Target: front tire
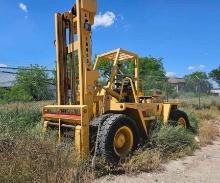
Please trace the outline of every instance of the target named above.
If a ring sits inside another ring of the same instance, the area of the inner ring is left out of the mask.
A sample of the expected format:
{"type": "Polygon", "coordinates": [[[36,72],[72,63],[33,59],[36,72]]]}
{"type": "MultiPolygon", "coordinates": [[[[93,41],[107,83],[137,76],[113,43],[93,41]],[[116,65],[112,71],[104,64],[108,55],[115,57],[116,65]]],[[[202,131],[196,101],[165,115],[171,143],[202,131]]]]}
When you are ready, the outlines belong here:
{"type": "Polygon", "coordinates": [[[99,149],[101,153],[109,163],[115,163],[117,162],[121,159],[125,158],[136,149],[139,143],[139,130],[136,123],[132,119],[125,115],[121,114],[114,114],[107,118],[101,127],[99,139],[99,149]]]}
{"type": "MultiPolygon", "coordinates": [[[[90,151],[93,156],[95,151],[96,146],[97,134],[99,129],[99,125],[102,125],[106,119],[110,117],[113,114],[104,114],[98,117],[93,119],[90,124],[90,151]]],[[[100,154],[99,147],[97,150],[97,154],[100,154]]],[[[98,140],[99,142],[99,138],[98,136],[98,140]]]]}

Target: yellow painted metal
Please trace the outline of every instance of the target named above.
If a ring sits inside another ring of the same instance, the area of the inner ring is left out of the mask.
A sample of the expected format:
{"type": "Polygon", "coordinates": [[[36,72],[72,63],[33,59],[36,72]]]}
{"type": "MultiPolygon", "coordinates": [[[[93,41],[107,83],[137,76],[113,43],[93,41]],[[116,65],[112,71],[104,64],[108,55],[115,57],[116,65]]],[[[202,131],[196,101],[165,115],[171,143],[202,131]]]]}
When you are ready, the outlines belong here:
{"type": "Polygon", "coordinates": [[[179,118],[177,122],[178,122],[178,125],[184,128],[186,128],[186,122],[185,118],[181,117],[182,118],[179,118]]]}
{"type": "MultiPolygon", "coordinates": [[[[75,149],[81,157],[87,157],[89,153],[89,123],[95,117],[109,112],[114,113],[121,113],[129,116],[137,122],[138,126],[146,137],[148,133],[148,124],[157,119],[163,119],[164,123],[168,122],[170,113],[172,106],[176,107],[178,103],[164,103],[161,98],[164,94],[158,92],[149,97],[145,96],[140,86],[139,73],[139,58],[137,54],[120,48],[102,54],[97,57],[94,67],[92,63],[91,27],[94,23],[94,19],[97,9],[97,5],[96,0],[76,0],[76,5],[73,6],[72,12],[58,13],[55,14],[56,52],[57,68],[56,66],[57,76],[57,105],[48,105],[43,108],[44,131],[46,131],[50,122],[55,123],[59,128],[59,140],[61,140],[62,133],[61,129],[61,125],[65,124],[75,126],[75,149]],[[111,74],[107,86],[98,86],[98,80],[99,76],[98,69],[98,64],[104,60],[112,63],[111,74]],[[121,86],[117,88],[115,83],[119,69],[119,64],[126,62],[130,61],[134,63],[134,75],[121,79],[121,86]],[[129,81],[131,90],[126,91],[125,86],[125,81],[129,81]],[[69,39],[65,36],[69,33],[69,39]],[[76,51],[78,59],[76,61],[76,51]],[[127,96],[130,100],[125,100],[127,96]]],[[[121,157],[126,156],[133,146],[133,134],[131,129],[127,127],[122,127],[116,133],[114,140],[114,147],[117,154],[121,157]]]]}
{"type": "Polygon", "coordinates": [[[63,58],[62,60],[63,55],[62,48],[64,46],[60,45],[62,44],[61,38],[62,40],[62,36],[61,32],[63,31],[61,26],[60,26],[62,23],[62,15],[58,13],[56,13],[55,16],[55,20],[56,42],[56,55],[57,65],[56,69],[57,75],[57,101],[58,105],[61,105],[62,103],[63,90],[61,86],[62,84],[62,80],[65,79],[61,77],[62,73],[62,64],[63,58]]]}
{"type": "Polygon", "coordinates": [[[82,0],[81,3],[81,5],[82,9],[87,11],[90,12],[90,17],[89,17],[90,19],[90,23],[93,24],[94,22],[94,17],[96,14],[97,9],[97,5],[96,0],[82,0]]]}
{"type": "Polygon", "coordinates": [[[45,112],[50,109],[79,109],[83,107],[85,107],[85,105],[48,105],[43,108],[43,109],[45,112]]]}
{"type": "Polygon", "coordinates": [[[82,106],[84,107],[81,107],[81,125],[77,125],[75,129],[75,149],[77,154],[83,158],[87,158],[89,154],[89,125],[88,110],[86,106],[82,106]]]}
{"type": "Polygon", "coordinates": [[[110,100],[108,104],[110,106],[105,106],[105,111],[117,112],[129,114],[125,112],[128,110],[132,110],[137,111],[136,116],[129,116],[134,119],[139,119],[141,122],[141,127],[147,136],[148,131],[147,129],[148,123],[157,119],[163,119],[164,123],[168,123],[170,113],[172,106],[176,106],[178,103],[164,103],[161,98],[164,96],[164,92],[159,91],[155,91],[153,95],[149,97],[147,96],[145,97],[142,90],[140,89],[139,70],[139,58],[137,54],[121,49],[115,49],[117,50],[110,51],[97,56],[95,64],[93,70],[97,70],[100,62],[105,61],[113,62],[110,78],[107,85],[103,87],[109,96],[110,100]],[[114,81],[118,72],[118,63],[128,61],[134,62],[134,75],[133,79],[126,77],[122,79],[121,84],[120,93],[117,93],[114,89],[114,81]],[[124,83],[129,80],[132,90],[132,94],[129,94],[129,96],[134,98],[134,103],[128,102],[123,103],[124,97],[127,95],[123,92],[124,88],[124,83]],[[146,116],[143,115],[146,114],[146,116]]]}
{"type": "Polygon", "coordinates": [[[61,142],[61,119],[59,119],[59,124],[58,135],[59,133],[58,137],[60,144],[61,142]]]}
{"type": "Polygon", "coordinates": [[[106,92],[116,99],[118,100],[116,101],[120,101],[121,95],[114,91],[113,90],[111,87],[111,85],[108,85],[110,86],[104,87],[104,88],[106,92]]]}
{"type": "Polygon", "coordinates": [[[124,158],[131,152],[134,142],[134,136],[132,131],[129,127],[125,126],[123,126],[117,130],[114,137],[113,146],[115,152],[120,158],[124,158]]]}
{"type": "Polygon", "coordinates": [[[76,125],[75,130],[75,142],[76,150],[84,157],[88,156],[89,152],[89,122],[94,115],[93,108],[94,98],[96,90],[95,89],[95,84],[99,76],[97,71],[92,69],[91,36],[91,27],[94,23],[94,18],[97,8],[96,0],[77,0],[71,11],[73,12],[57,13],[55,14],[56,52],[57,68],[56,66],[57,76],[57,105],[53,105],[45,106],[43,110],[43,115],[44,121],[48,121],[44,123],[44,129],[46,130],[49,121],[57,124],[59,132],[59,139],[61,142],[61,124],[67,124],[76,125]],[[71,57],[70,64],[67,64],[68,53],[71,57]],[[77,51],[78,61],[74,56],[77,51]],[[65,37],[69,31],[69,38],[65,37]],[[67,39],[69,39],[69,44],[67,40],[67,39]],[[76,68],[77,64],[79,68],[76,68]]]}
{"type": "Polygon", "coordinates": [[[75,129],[75,150],[77,154],[77,156],[81,156],[82,149],[81,138],[81,132],[82,126],[81,125],[77,125],[75,129]]]}
{"type": "Polygon", "coordinates": [[[118,49],[114,59],[114,62],[112,67],[111,74],[107,87],[108,88],[112,90],[112,84],[115,78],[118,71],[117,68],[118,70],[117,63],[118,65],[118,60],[120,55],[120,51],[122,50],[118,49]]]}
{"type": "Polygon", "coordinates": [[[137,55],[135,58],[135,81],[136,93],[139,97],[141,93],[140,94],[139,80],[139,59],[137,55]]]}
{"type": "Polygon", "coordinates": [[[172,105],[167,103],[165,104],[163,104],[163,120],[165,124],[167,124],[169,119],[171,109],[172,105]]]}
{"type": "Polygon", "coordinates": [[[81,108],[81,137],[82,155],[84,157],[88,157],[89,153],[89,113],[88,108],[89,107],[85,106],[81,108]]]}
{"type": "Polygon", "coordinates": [[[120,51],[118,60],[121,61],[128,61],[126,60],[135,59],[133,58],[138,57],[138,55],[132,52],[125,50],[121,48],[117,48],[119,49],[114,50],[98,55],[99,59],[100,60],[104,59],[105,60],[113,61],[114,62],[116,57],[118,53],[118,51],[120,51]]]}
{"type": "Polygon", "coordinates": [[[49,121],[44,121],[43,128],[43,129],[44,134],[47,130],[49,121]]]}
{"type": "Polygon", "coordinates": [[[144,118],[143,114],[143,110],[137,109],[138,113],[142,123],[143,129],[146,135],[147,133],[148,135],[147,125],[146,120],[144,118]]]}

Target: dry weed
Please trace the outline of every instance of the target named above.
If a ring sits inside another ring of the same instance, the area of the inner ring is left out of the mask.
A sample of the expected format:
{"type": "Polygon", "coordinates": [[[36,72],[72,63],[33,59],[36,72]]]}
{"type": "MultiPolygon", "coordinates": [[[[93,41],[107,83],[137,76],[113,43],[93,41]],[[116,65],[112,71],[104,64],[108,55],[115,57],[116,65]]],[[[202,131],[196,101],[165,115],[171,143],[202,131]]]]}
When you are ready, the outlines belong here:
{"type": "Polygon", "coordinates": [[[69,182],[86,182],[88,183],[93,181],[95,177],[90,165],[88,162],[83,162],[77,161],[74,157],[74,153],[68,145],[61,147],[54,143],[48,140],[43,140],[36,138],[28,136],[20,136],[13,139],[0,139],[0,182],[10,183],[39,182],[54,182],[58,183],[69,182]]]}
{"type": "MultiPolygon", "coordinates": [[[[102,161],[97,162],[96,171],[92,170],[90,162],[87,161],[81,162],[75,159],[74,155],[69,146],[65,146],[61,147],[52,141],[34,137],[31,135],[25,135],[23,130],[20,134],[10,134],[11,138],[0,138],[0,182],[23,182],[54,182],[59,183],[64,182],[84,182],[88,183],[93,181],[97,177],[105,175],[109,172],[108,166],[102,161]]],[[[157,149],[150,149],[140,150],[133,156],[120,166],[122,166],[122,172],[129,174],[136,174],[142,172],[150,172],[160,168],[161,163],[168,159],[175,159],[187,155],[191,155],[196,146],[194,142],[194,136],[183,130],[175,128],[164,128],[156,134],[154,141],[157,143],[153,143],[157,149]]],[[[199,136],[201,145],[210,144],[215,138],[218,131],[214,125],[209,121],[219,119],[219,112],[220,106],[216,103],[213,102],[211,106],[202,110],[194,110],[192,104],[190,108],[186,101],[184,104],[187,108],[195,116],[199,119],[199,136]]],[[[4,115],[2,115],[2,122],[2,126],[10,124],[13,130],[12,131],[20,125],[22,129],[26,127],[31,122],[29,117],[24,118],[24,116],[31,116],[32,121],[35,113],[25,112],[30,115],[23,115],[19,119],[17,115],[11,114],[9,122],[5,123],[4,115]],[[25,120],[29,123],[24,123],[25,120]]],[[[21,111],[32,108],[34,103],[28,103],[26,104],[11,104],[0,108],[2,111],[7,109],[14,110],[18,113],[18,107],[21,111]]],[[[34,107],[36,111],[46,104],[38,102],[34,107]]],[[[38,118],[36,118],[35,122],[39,122],[38,118]]],[[[7,112],[7,117],[9,117],[7,112]]]]}
{"type": "Polygon", "coordinates": [[[218,134],[219,136],[219,130],[214,124],[209,121],[205,120],[206,121],[201,121],[199,125],[199,135],[200,145],[203,146],[207,145],[208,144],[212,144],[213,140],[215,140],[217,136],[218,134]]]}
{"type": "Polygon", "coordinates": [[[196,110],[192,108],[186,108],[190,111],[201,121],[206,120],[212,120],[219,119],[219,110],[216,108],[218,107],[212,106],[211,105],[209,109],[196,110]]]}
{"type": "Polygon", "coordinates": [[[134,174],[142,172],[150,172],[159,168],[161,163],[161,158],[160,151],[158,150],[140,150],[133,156],[122,165],[125,172],[125,173],[130,174],[134,174]]]}

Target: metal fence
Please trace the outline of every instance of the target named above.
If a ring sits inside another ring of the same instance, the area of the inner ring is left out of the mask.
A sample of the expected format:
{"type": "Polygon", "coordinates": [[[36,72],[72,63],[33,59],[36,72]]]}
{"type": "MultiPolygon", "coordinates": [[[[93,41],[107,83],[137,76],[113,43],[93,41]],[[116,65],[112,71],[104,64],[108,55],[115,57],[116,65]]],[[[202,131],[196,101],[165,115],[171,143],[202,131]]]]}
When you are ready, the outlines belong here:
{"type": "Polygon", "coordinates": [[[153,91],[157,90],[161,90],[165,92],[165,97],[163,98],[167,101],[179,101],[184,103],[184,102],[190,105],[197,106],[197,108],[201,108],[211,104],[212,103],[220,103],[220,89],[218,83],[220,83],[220,81],[214,81],[210,79],[201,79],[197,77],[187,77],[183,78],[173,77],[164,77],[150,76],[146,76],[142,78],[143,88],[146,96],[147,95],[151,95],[153,91]]]}
{"type": "MultiPolygon", "coordinates": [[[[0,67],[0,103],[11,103],[19,101],[22,102],[38,101],[36,102],[45,101],[49,103],[54,103],[56,100],[56,89],[55,72],[52,70],[42,69],[38,68],[36,73],[36,68],[8,68],[0,67]],[[21,88],[18,88],[20,84],[21,88]]],[[[206,105],[211,102],[216,102],[220,101],[220,90],[217,82],[207,79],[201,79],[197,77],[191,78],[164,77],[152,76],[145,76],[141,78],[141,87],[143,88],[144,94],[148,96],[152,95],[153,91],[157,90],[161,90],[165,92],[164,100],[168,101],[177,100],[193,105],[197,106],[200,108],[206,105]]]]}

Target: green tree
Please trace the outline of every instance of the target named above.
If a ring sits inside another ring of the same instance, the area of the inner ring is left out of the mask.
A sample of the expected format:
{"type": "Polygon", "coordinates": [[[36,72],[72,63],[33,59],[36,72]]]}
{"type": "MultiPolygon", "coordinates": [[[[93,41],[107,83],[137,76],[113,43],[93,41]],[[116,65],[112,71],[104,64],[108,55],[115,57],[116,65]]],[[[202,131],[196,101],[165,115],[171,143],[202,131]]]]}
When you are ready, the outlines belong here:
{"type": "Polygon", "coordinates": [[[150,76],[160,78],[165,78],[165,70],[163,64],[163,59],[161,58],[157,58],[159,59],[150,56],[148,57],[146,57],[140,58],[139,65],[139,69],[140,75],[141,77],[150,76]]]}
{"type": "MultiPolygon", "coordinates": [[[[151,90],[158,89],[164,90],[170,93],[174,92],[174,87],[170,85],[168,85],[166,76],[165,75],[165,70],[163,64],[163,59],[161,58],[155,58],[151,56],[147,57],[144,57],[139,59],[139,77],[142,81],[142,85],[144,90],[146,94],[150,94],[151,90]]],[[[101,61],[98,66],[99,71],[101,76],[101,82],[105,84],[109,75],[111,74],[112,62],[106,61],[101,61]]],[[[134,76],[134,62],[130,62],[129,60],[120,64],[119,67],[120,71],[125,75],[134,76]]]]}
{"type": "Polygon", "coordinates": [[[205,93],[209,93],[210,91],[211,86],[212,88],[212,84],[208,81],[208,77],[206,73],[204,72],[198,71],[196,72],[195,72],[191,74],[187,75],[184,77],[186,81],[186,90],[187,92],[191,92],[198,93],[198,92],[205,93]]]}
{"type": "Polygon", "coordinates": [[[0,88],[0,104],[5,103],[7,102],[5,98],[6,98],[6,97],[9,92],[10,91],[4,88],[0,88]]]}
{"type": "Polygon", "coordinates": [[[217,82],[220,87],[220,65],[219,67],[213,70],[209,73],[209,77],[212,79],[216,82],[217,82]]]}
{"type": "Polygon", "coordinates": [[[175,86],[172,85],[168,83],[167,78],[165,74],[166,74],[163,63],[163,59],[161,58],[157,58],[150,56],[149,57],[145,57],[141,58],[140,59],[139,67],[140,77],[142,80],[144,90],[146,95],[151,95],[152,92],[150,91],[157,89],[165,91],[167,95],[171,95],[174,96],[176,95],[175,86]]]}
{"type": "Polygon", "coordinates": [[[50,92],[51,80],[49,74],[44,70],[47,68],[37,65],[31,65],[28,69],[26,68],[20,68],[18,71],[15,85],[11,90],[10,95],[15,96],[15,100],[20,98],[21,100],[26,99],[30,100],[32,99],[36,101],[45,100],[50,99],[52,95],[51,90],[50,92]]]}
{"type": "Polygon", "coordinates": [[[191,74],[185,76],[185,78],[188,78],[193,79],[193,78],[206,80],[207,78],[208,80],[208,77],[206,73],[201,71],[198,71],[194,72],[191,74]]]}
{"type": "Polygon", "coordinates": [[[97,67],[100,75],[99,80],[100,84],[104,86],[108,80],[111,74],[112,65],[113,65],[111,61],[103,60],[99,62],[97,67]]]}
{"type": "Polygon", "coordinates": [[[6,94],[5,92],[4,101],[8,102],[23,101],[32,101],[33,99],[33,97],[22,88],[17,86],[13,86],[6,94]]]}

